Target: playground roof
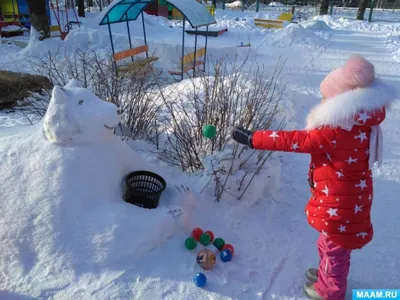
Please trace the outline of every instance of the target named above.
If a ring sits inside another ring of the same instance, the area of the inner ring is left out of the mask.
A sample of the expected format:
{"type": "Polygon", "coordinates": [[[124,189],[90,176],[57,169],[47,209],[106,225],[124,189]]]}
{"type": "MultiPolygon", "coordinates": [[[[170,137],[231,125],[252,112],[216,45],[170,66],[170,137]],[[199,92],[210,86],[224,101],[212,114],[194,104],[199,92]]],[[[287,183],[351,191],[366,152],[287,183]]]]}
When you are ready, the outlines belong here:
{"type": "MultiPolygon", "coordinates": [[[[106,13],[100,23],[100,25],[112,24],[134,20],[136,20],[142,11],[150,4],[158,0],[117,0],[117,3],[112,6],[106,13]]],[[[208,11],[205,6],[194,0],[168,0],[167,2],[172,5],[181,12],[193,28],[217,23],[215,19],[208,11]]]]}

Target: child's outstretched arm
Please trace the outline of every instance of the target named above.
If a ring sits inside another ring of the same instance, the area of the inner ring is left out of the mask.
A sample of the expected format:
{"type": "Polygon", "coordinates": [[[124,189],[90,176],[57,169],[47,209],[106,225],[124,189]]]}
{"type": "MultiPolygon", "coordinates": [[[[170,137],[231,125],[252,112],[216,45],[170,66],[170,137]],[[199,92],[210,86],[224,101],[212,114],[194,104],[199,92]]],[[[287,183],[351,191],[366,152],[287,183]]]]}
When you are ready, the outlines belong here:
{"type": "Polygon", "coordinates": [[[336,147],[336,130],[333,128],[314,129],[309,131],[305,130],[280,131],[266,130],[259,130],[252,132],[241,127],[234,127],[231,134],[233,139],[237,142],[244,144],[254,149],[262,150],[279,151],[305,153],[325,153],[330,151],[336,147]]]}

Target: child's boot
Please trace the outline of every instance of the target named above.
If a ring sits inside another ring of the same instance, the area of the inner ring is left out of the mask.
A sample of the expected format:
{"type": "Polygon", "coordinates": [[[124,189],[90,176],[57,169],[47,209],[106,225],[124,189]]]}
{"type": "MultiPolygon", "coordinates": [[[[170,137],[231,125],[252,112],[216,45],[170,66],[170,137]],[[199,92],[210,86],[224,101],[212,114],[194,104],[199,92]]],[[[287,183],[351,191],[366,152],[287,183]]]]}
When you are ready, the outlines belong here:
{"type": "Polygon", "coordinates": [[[306,271],[306,276],[309,281],[313,282],[317,282],[318,280],[318,270],[314,268],[311,268],[306,271]]]}
{"type": "Polygon", "coordinates": [[[312,282],[306,282],[304,285],[304,291],[305,295],[311,299],[316,300],[324,300],[317,292],[314,287],[314,283],[312,282]]]}

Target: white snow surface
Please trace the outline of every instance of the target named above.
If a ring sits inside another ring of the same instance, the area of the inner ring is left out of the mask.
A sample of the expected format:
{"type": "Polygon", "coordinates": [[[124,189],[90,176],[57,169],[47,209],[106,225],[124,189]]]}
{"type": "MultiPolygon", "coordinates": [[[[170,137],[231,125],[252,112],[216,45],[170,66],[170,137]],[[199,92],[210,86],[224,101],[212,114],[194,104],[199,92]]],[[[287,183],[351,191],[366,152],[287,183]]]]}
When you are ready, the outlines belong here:
{"type": "MultiPolygon", "coordinates": [[[[103,125],[112,127],[118,119],[116,108],[95,97],[88,91],[80,89],[75,81],[55,92],[46,117],[32,126],[23,123],[21,114],[0,112],[0,178],[1,184],[0,245],[0,299],[150,299],[174,300],[193,299],[249,299],[305,299],[302,288],[306,268],[318,265],[318,257],[315,244],[318,233],[307,224],[304,209],[309,196],[307,177],[309,155],[277,152],[266,173],[255,180],[252,193],[240,201],[227,197],[216,204],[211,190],[200,192],[209,179],[206,175],[184,173],[157,160],[150,146],[142,142],[124,143],[103,125]],[[145,210],[122,201],[123,179],[129,172],[143,169],[156,172],[168,181],[157,210],[145,210]],[[214,232],[236,248],[232,262],[223,263],[218,259],[214,270],[204,271],[196,263],[196,254],[202,247],[190,252],[184,248],[184,242],[193,228],[198,226],[214,232]],[[198,272],[204,272],[209,280],[203,289],[194,286],[190,279],[198,272]],[[78,142],[64,138],[79,136],[78,142]],[[88,102],[94,110],[85,110],[88,102]]],[[[217,38],[209,38],[209,57],[236,56],[243,60],[249,56],[251,62],[273,68],[280,55],[287,60],[282,75],[287,84],[281,104],[289,120],[287,129],[304,128],[306,114],[320,99],[319,84],[329,71],[342,65],[350,55],[361,54],[373,62],[380,78],[399,90],[400,83],[399,17],[389,11],[373,10],[376,22],[354,21],[355,9],[335,9],[335,16],[315,17],[280,30],[271,30],[255,27],[253,18],[276,18],[283,10],[272,9],[255,11],[216,11],[217,27],[228,27],[228,32],[217,38]],[[251,43],[251,48],[237,48],[241,41],[251,43]]],[[[373,241],[363,249],[353,252],[346,300],[351,298],[351,289],[386,288],[399,288],[400,276],[399,204],[400,184],[400,103],[395,101],[382,126],[384,137],[384,165],[379,169],[374,169],[374,201],[372,217],[375,233],[373,241]]],[[[29,59],[42,56],[43,50],[68,52],[90,40],[95,51],[106,53],[110,48],[106,26],[98,27],[100,12],[82,20],[83,26],[72,31],[64,42],[56,38],[39,43],[32,38],[28,47],[22,50],[13,45],[0,44],[0,64],[2,69],[32,72],[29,59]]],[[[160,68],[168,68],[180,59],[181,23],[145,15],[150,49],[161,59],[155,65],[160,68]]],[[[122,50],[128,47],[125,24],[111,26],[117,49],[122,50]]],[[[134,46],[143,43],[141,22],[132,22],[131,31],[134,46]]],[[[195,37],[186,34],[186,45],[190,51],[195,37]]],[[[199,36],[198,44],[205,40],[199,36]]]]}
{"type": "Polygon", "coordinates": [[[242,2],[239,0],[229,3],[226,3],[225,6],[227,8],[241,8],[242,6],[242,2]]]}
{"type": "Polygon", "coordinates": [[[268,4],[269,6],[274,7],[284,7],[285,5],[279,2],[272,2],[268,4]]]}

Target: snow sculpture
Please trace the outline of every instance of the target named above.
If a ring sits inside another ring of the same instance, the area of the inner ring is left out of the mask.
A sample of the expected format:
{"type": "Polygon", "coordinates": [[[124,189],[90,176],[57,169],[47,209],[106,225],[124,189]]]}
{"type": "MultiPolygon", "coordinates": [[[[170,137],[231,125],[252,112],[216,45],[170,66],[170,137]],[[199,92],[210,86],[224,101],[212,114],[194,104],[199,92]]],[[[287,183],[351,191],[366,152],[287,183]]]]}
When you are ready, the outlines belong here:
{"type": "Polygon", "coordinates": [[[91,144],[106,140],[113,135],[113,130],[119,123],[121,119],[120,112],[117,106],[113,104],[100,99],[90,90],[82,87],[78,80],[72,79],[63,87],[57,86],[53,87],[52,96],[47,111],[44,118],[44,129],[45,135],[50,142],[61,144],[91,144]]]}

